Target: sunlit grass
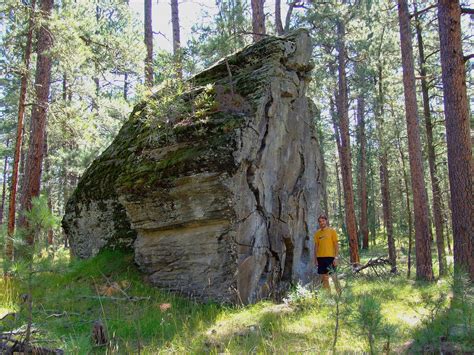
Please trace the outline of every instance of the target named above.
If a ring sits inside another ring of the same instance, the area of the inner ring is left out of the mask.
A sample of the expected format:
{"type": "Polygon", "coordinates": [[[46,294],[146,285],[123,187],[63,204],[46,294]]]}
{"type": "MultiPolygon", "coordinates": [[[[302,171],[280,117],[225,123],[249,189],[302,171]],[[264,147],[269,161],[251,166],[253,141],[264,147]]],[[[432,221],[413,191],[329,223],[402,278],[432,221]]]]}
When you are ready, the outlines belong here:
{"type": "MultiPolygon", "coordinates": [[[[332,352],[335,318],[335,296],[296,288],[288,297],[286,303],[278,304],[267,301],[247,306],[232,306],[213,303],[202,304],[149,286],[133,264],[133,255],[119,251],[102,253],[97,257],[86,261],[76,260],[70,261],[67,251],[61,251],[52,258],[46,254],[35,262],[41,265],[40,272],[34,274],[33,291],[33,323],[38,332],[34,334],[35,339],[47,341],[44,345],[50,348],[61,348],[67,353],[105,353],[107,349],[94,347],[91,340],[91,330],[94,321],[101,320],[106,328],[110,341],[107,352],[118,353],[215,353],[323,353],[332,352]],[[135,297],[135,301],[125,300],[126,296],[135,297]]],[[[465,333],[473,330],[472,300],[466,296],[466,303],[456,306],[449,302],[451,283],[449,278],[436,283],[424,283],[406,279],[403,274],[386,278],[348,277],[341,280],[344,296],[341,305],[340,325],[336,352],[368,352],[368,345],[356,322],[358,305],[368,294],[381,304],[381,326],[390,328],[390,338],[380,333],[374,343],[378,352],[389,345],[392,351],[401,351],[403,344],[413,342],[420,349],[426,344],[434,341],[447,332],[450,340],[458,342],[463,350],[474,347],[465,333]],[[447,295],[439,305],[439,310],[433,307],[439,294],[447,295]],[[447,322],[453,326],[447,330],[447,322]]],[[[0,280],[0,312],[18,312],[18,317],[8,323],[0,323],[3,329],[16,329],[26,323],[26,314],[19,295],[25,292],[23,271],[19,270],[12,278],[0,280]]],[[[362,255],[363,260],[379,255],[381,250],[362,255]]]]}
{"type": "Polygon", "coordinates": [[[18,300],[18,290],[14,280],[7,276],[0,277],[0,319],[2,319],[6,314],[10,313],[15,312],[17,308],[16,303],[17,298],[18,300]]]}

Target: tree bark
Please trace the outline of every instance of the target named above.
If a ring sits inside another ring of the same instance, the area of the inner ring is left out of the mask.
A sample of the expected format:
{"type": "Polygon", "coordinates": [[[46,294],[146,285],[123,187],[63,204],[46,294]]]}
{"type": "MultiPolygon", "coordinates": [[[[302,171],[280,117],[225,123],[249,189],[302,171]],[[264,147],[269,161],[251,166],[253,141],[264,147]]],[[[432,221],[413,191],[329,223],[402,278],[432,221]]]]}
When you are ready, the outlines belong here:
{"type": "Polygon", "coordinates": [[[265,0],[251,0],[252,14],[252,20],[253,38],[254,42],[256,42],[263,38],[266,34],[265,23],[264,4],[265,0]]]}
{"type": "Polygon", "coordinates": [[[279,36],[282,36],[284,33],[284,31],[281,16],[281,0],[275,0],[275,25],[276,31],[279,36]]]}
{"type": "Polygon", "coordinates": [[[339,123],[341,146],[341,168],[344,192],[346,225],[347,231],[349,237],[350,253],[350,262],[356,266],[359,262],[358,240],[354,202],[354,198],[352,178],[352,167],[350,145],[349,127],[348,104],[347,88],[345,68],[346,61],[345,34],[345,25],[340,19],[337,23],[337,29],[338,39],[337,43],[338,55],[338,95],[336,103],[339,119],[339,123]]]}
{"type": "Polygon", "coordinates": [[[444,243],[441,192],[437,175],[436,158],[433,140],[433,126],[431,118],[431,113],[429,99],[429,91],[426,76],[427,75],[423,41],[421,25],[415,4],[415,26],[418,45],[421,82],[423,105],[423,110],[425,122],[427,141],[428,158],[433,198],[433,216],[435,227],[437,250],[438,254],[439,272],[440,276],[445,275],[447,271],[446,266],[445,244],[444,243]]]}
{"type": "MultiPolygon", "coordinates": [[[[5,204],[6,194],[6,187],[7,181],[6,183],[7,178],[8,168],[8,156],[6,153],[4,160],[3,178],[2,183],[2,195],[1,199],[0,220],[0,225],[3,224],[3,220],[5,204]]],[[[6,146],[8,149],[10,141],[10,138],[7,138],[6,146]]]]}
{"type": "MultiPolygon", "coordinates": [[[[53,0],[41,0],[41,11],[46,20],[39,29],[38,35],[36,75],[35,80],[36,102],[33,108],[31,120],[31,135],[28,150],[25,173],[24,186],[20,200],[22,211],[29,211],[31,208],[31,199],[39,195],[41,182],[41,177],[44,149],[44,142],[46,126],[46,120],[49,102],[49,95],[51,75],[51,59],[48,53],[52,46],[52,37],[49,30],[47,20],[49,20],[53,6],[53,0]]],[[[28,233],[26,241],[29,245],[33,245],[34,241],[34,234],[28,233]]],[[[21,216],[19,220],[22,227],[27,227],[27,222],[25,217],[21,216]]]]}
{"type": "Polygon", "coordinates": [[[182,71],[182,62],[180,42],[180,32],[179,17],[179,13],[178,0],[171,0],[171,15],[173,34],[173,50],[175,63],[176,67],[176,71],[179,79],[182,79],[183,74],[182,71]]]}
{"type": "Polygon", "coordinates": [[[152,0],[144,0],[144,19],[145,17],[144,26],[144,40],[147,52],[145,60],[145,86],[149,87],[153,87],[153,41],[152,18],[152,0]]]}
{"type": "Polygon", "coordinates": [[[407,127],[409,151],[409,156],[414,205],[415,225],[416,272],[417,279],[429,280],[433,280],[433,276],[430,243],[430,235],[428,213],[427,195],[424,183],[424,179],[420,133],[418,122],[414,66],[412,42],[408,6],[406,0],[398,0],[398,8],[400,31],[400,37],[402,60],[405,103],[407,127]]]}
{"type": "Polygon", "coordinates": [[[13,166],[10,190],[8,224],[7,231],[8,237],[6,241],[5,255],[8,260],[13,260],[13,242],[12,238],[14,234],[15,228],[16,199],[18,184],[18,177],[20,157],[22,148],[23,138],[23,124],[29,73],[30,62],[32,46],[32,41],[34,26],[33,19],[36,2],[36,0],[32,0],[31,5],[31,11],[29,19],[28,28],[27,39],[23,58],[24,70],[21,75],[20,86],[20,94],[18,107],[17,130],[13,166]]]}
{"type": "Polygon", "coordinates": [[[451,198],[454,253],[454,266],[469,273],[471,280],[474,281],[474,215],[473,184],[474,168],[472,154],[472,143],[470,135],[470,120],[466,87],[465,70],[461,39],[461,23],[460,19],[461,11],[459,0],[438,0],[438,9],[440,48],[446,127],[448,154],[448,163],[451,198]]]}
{"type": "Polygon", "coordinates": [[[357,102],[358,114],[359,142],[360,146],[359,163],[359,189],[360,211],[360,220],[359,224],[360,228],[360,234],[362,238],[362,249],[369,249],[368,211],[367,184],[367,162],[366,141],[367,141],[365,129],[365,100],[363,95],[360,95],[357,102]]]}

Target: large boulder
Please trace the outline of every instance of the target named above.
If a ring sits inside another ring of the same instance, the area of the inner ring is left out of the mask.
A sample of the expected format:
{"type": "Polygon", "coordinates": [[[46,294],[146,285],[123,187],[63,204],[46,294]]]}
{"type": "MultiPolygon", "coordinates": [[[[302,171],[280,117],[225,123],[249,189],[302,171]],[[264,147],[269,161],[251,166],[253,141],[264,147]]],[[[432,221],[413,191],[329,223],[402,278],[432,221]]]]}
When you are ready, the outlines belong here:
{"type": "Polygon", "coordinates": [[[88,168],[67,205],[63,226],[70,240],[73,253],[82,258],[94,256],[100,249],[133,246],[136,262],[154,285],[208,300],[248,303],[277,294],[292,282],[304,281],[310,279],[313,259],[312,237],[321,208],[324,185],[323,164],[315,132],[313,118],[305,92],[310,76],[311,41],[307,31],[301,30],[282,38],[269,37],[226,58],[189,80],[183,93],[165,88],[136,107],[109,148],[88,168]]]}

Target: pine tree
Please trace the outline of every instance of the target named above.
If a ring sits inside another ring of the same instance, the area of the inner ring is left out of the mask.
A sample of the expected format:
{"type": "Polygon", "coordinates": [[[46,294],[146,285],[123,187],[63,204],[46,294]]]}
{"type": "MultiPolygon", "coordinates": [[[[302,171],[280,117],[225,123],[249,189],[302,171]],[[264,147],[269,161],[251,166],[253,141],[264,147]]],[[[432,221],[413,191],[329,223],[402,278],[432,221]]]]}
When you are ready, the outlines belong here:
{"type": "Polygon", "coordinates": [[[454,248],[454,260],[455,266],[468,272],[472,281],[474,281],[474,214],[473,179],[474,170],[472,154],[472,143],[470,135],[470,120],[467,95],[463,52],[461,41],[461,23],[460,19],[461,11],[459,0],[438,0],[438,8],[439,30],[444,100],[448,154],[449,177],[451,194],[452,217],[454,248]]]}
{"type": "Polygon", "coordinates": [[[358,182],[359,190],[360,212],[359,226],[360,228],[360,233],[362,240],[362,249],[369,249],[368,211],[367,180],[367,152],[366,147],[367,143],[365,117],[365,99],[363,94],[359,94],[357,101],[358,133],[360,150],[359,157],[359,184],[358,182]]]}
{"type": "Polygon", "coordinates": [[[433,276],[431,255],[427,197],[424,181],[423,167],[421,151],[420,131],[418,123],[413,52],[411,33],[410,18],[408,8],[407,0],[398,0],[398,7],[400,31],[400,40],[402,59],[404,91],[409,151],[409,156],[414,205],[415,225],[416,270],[417,279],[433,280],[433,276]]]}
{"type": "MultiPolygon", "coordinates": [[[[30,211],[32,206],[31,201],[33,197],[39,196],[41,183],[41,178],[44,148],[44,140],[46,128],[46,121],[49,103],[49,95],[51,79],[51,70],[52,62],[49,51],[52,47],[52,39],[47,22],[51,14],[53,7],[53,0],[41,0],[40,10],[44,17],[44,21],[38,31],[37,56],[36,75],[35,80],[36,102],[32,110],[30,137],[28,149],[27,159],[25,167],[25,179],[20,198],[21,206],[22,211],[30,211]]],[[[20,218],[20,227],[26,227],[27,219],[23,214],[20,218]]],[[[26,236],[28,245],[34,245],[34,236],[30,234],[26,236]]]]}
{"type": "Polygon", "coordinates": [[[34,26],[33,19],[36,4],[36,0],[32,0],[30,13],[29,17],[27,37],[26,43],[24,51],[23,62],[24,67],[21,75],[20,86],[20,93],[18,107],[17,132],[16,133],[15,149],[12,174],[10,190],[9,204],[8,227],[7,232],[9,237],[6,242],[5,256],[11,261],[13,258],[13,237],[15,229],[16,205],[19,169],[20,160],[23,143],[23,124],[25,109],[26,97],[29,73],[30,61],[32,46],[32,42],[34,26]]]}
{"type": "Polygon", "coordinates": [[[422,32],[420,19],[415,5],[415,26],[418,48],[422,95],[423,103],[423,111],[425,122],[429,168],[432,190],[432,194],[433,214],[435,226],[436,240],[438,254],[439,274],[444,276],[447,272],[446,265],[446,260],[443,230],[443,222],[442,211],[441,192],[438,179],[435,150],[433,140],[433,127],[430,106],[426,64],[422,32]]]}
{"type": "Polygon", "coordinates": [[[345,25],[340,18],[337,22],[337,28],[338,40],[337,44],[338,54],[338,91],[336,103],[339,119],[338,127],[340,131],[341,161],[341,168],[344,191],[346,224],[347,232],[349,236],[350,252],[350,257],[351,263],[356,264],[360,262],[358,247],[358,241],[356,220],[354,202],[354,196],[352,178],[352,166],[350,144],[349,126],[348,105],[346,74],[346,64],[347,56],[344,37],[345,35],[345,25]]]}

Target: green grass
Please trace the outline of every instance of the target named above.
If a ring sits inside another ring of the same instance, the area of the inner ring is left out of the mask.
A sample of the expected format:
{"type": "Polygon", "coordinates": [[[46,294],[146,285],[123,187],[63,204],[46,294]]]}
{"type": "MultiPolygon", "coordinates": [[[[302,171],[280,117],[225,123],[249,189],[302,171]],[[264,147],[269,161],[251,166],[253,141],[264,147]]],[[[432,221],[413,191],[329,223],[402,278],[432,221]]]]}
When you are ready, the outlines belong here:
{"type": "MultiPolygon", "coordinates": [[[[67,354],[100,353],[147,353],[263,353],[311,353],[330,352],[332,348],[337,297],[316,291],[310,292],[298,288],[289,295],[286,303],[278,304],[267,301],[243,307],[223,305],[214,303],[201,304],[151,287],[134,267],[132,255],[118,251],[102,253],[95,258],[83,261],[70,261],[65,252],[59,253],[51,262],[36,261],[38,271],[33,278],[33,321],[35,329],[34,340],[49,348],[62,348],[67,354]],[[93,347],[91,340],[92,323],[100,319],[105,324],[111,342],[108,347],[93,347]],[[111,297],[122,298],[128,296],[150,298],[133,301],[115,300],[102,295],[108,286],[111,297]],[[110,285],[119,285],[122,291],[114,290],[110,285]]],[[[406,279],[403,271],[401,275],[382,279],[362,277],[355,279],[344,279],[340,308],[340,326],[336,352],[369,352],[367,338],[361,330],[359,307],[369,295],[373,302],[380,305],[381,321],[376,331],[374,345],[377,353],[382,352],[390,337],[390,350],[404,352],[410,342],[412,352],[431,348],[436,349],[448,345],[458,350],[470,351],[474,350],[474,311],[472,295],[465,283],[458,284],[457,298],[452,298],[452,278],[447,278],[437,283],[424,283],[406,279]]],[[[20,270],[17,275],[8,279],[0,278],[0,317],[7,312],[17,312],[17,318],[0,321],[0,331],[16,329],[26,323],[26,307],[21,301],[21,295],[26,293],[24,271],[20,270]]],[[[364,254],[363,259],[380,254],[371,250],[371,254],[364,254]]]]}

